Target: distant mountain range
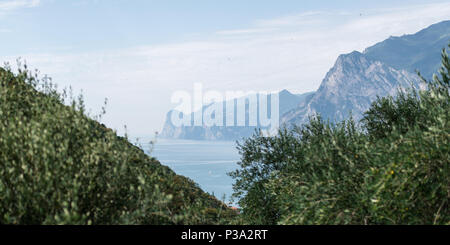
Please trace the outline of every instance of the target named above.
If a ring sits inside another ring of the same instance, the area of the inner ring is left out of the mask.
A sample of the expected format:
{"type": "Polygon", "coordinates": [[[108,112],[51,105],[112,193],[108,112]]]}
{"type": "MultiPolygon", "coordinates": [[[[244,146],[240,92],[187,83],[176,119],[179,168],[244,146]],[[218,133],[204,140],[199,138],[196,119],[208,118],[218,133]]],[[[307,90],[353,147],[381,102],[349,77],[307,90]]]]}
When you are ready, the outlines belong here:
{"type": "MultiPolygon", "coordinates": [[[[251,102],[247,99],[245,102],[245,112],[246,116],[245,121],[245,126],[214,126],[210,127],[200,126],[184,126],[178,127],[174,126],[171,120],[173,113],[180,113],[180,112],[173,110],[168,113],[164,127],[160,137],[165,138],[178,139],[201,140],[235,140],[251,136],[257,128],[266,128],[261,126],[259,120],[255,126],[250,126],[249,115],[248,115],[251,102]]],[[[279,103],[279,114],[282,115],[291,110],[314,93],[297,94],[293,94],[286,90],[284,90],[278,93],[279,103]]],[[[237,103],[234,102],[234,113],[233,118],[237,118],[237,103]]],[[[224,108],[223,116],[224,120],[224,125],[226,125],[225,119],[229,115],[224,108]]],[[[202,108],[203,112],[214,105],[213,103],[202,108]]],[[[253,106],[259,110],[260,105],[258,100],[253,106]]],[[[191,114],[192,122],[194,117],[194,113],[191,114]]],[[[270,100],[267,105],[271,106],[270,100]]],[[[228,101],[221,103],[227,103],[228,101]]]]}
{"type": "MultiPolygon", "coordinates": [[[[279,99],[280,123],[288,126],[294,124],[298,125],[307,122],[311,115],[320,114],[324,119],[332,121],[340,121],[348,117],[351,111],[353,117],[358,120],[378,96],[394,95],[399,89],[413,86],[417,88],[421,87],[416,71],[420,71],[423,76],[429,78],[440,68],[440,52],[450,42],[450,21],[444,21],[433,25],[414,34],[397,37],[392,37],[367,49],[362,53],[356,51],[339,56],[335,64],[326,75],[317,91],[311,93],[296,95],[284,90],[279,93],[279,99]]],[[[171,122],[171,113],[177,113],[171,110],[168,114],[161,137],[165,138],[201,140],[235,140],[251,136],[256,128],[261,126],[225,127],[175,127],[171,122]]],[[[247,103],[246,113],[248,113],[248,101],[247,103]]],[[[208,106],[203,107],[204,111],[208,106]]]]}

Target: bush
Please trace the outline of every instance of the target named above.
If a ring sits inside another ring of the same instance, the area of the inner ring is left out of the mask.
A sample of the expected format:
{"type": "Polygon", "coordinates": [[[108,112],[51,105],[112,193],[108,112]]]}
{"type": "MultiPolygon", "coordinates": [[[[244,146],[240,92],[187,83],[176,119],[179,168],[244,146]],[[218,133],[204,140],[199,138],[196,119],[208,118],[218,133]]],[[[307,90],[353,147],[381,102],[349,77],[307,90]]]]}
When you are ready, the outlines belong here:
{"type": "Polygon", "coordinates": [[[331,124],[318,117],[311,118],[308,124],[290,129],[281,129],[275,137],[264,137],[257,133],[238,146],[241,156],[240,169],[229,174],[236,180],[234,186],[235,192],[234,196],[240,198],[243,222],[249,224],[450,224],[450,162],[449,89],[450,65],[446,48],[442,55],[442,66],[439,79],[436,75],[431,82],[424,81],[428,88],[423,91],[404,91],[395,97],[379,98],[365,115],[360,129],[351,118],[339,124],[331,124]]]}
{"type": "Polygon", "coordinates": [[[126,138],[117,137],[116,133],[86,115],[82,96],[74,100],[66,91],[60,94],[47,78],[41,79],[27,70],[25,66],[15,74],[7,67],[0,70],[0,224],[178,224],[219,223],[221,216],[211,216],[211,209],[223,214],[229,211],[227,207],[201,190],[196,184],[182,176],[178,176],[155,160],[144,154],[142,150],[129,143],[126,138]]]}

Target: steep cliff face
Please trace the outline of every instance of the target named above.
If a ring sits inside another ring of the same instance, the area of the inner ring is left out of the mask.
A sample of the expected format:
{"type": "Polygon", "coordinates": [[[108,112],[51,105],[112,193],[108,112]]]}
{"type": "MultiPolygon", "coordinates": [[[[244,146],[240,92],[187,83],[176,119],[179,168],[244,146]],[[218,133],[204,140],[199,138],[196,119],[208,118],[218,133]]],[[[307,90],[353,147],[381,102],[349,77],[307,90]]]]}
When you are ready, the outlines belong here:
{"type": "Polygon", "coordinates": [[[415,74],[418,70],[425,78],[430,79],[440,66],[440,51],[450,42],[450,21],[444,21],[433,25],[414,34],[397,37],[391,37],[386,40],[366,49],[363,53],[355,52],[339,56],[333,68],[327,74],[317,92],[294,109],[286,113],[281,119],[282,124],[301,124],[306,122],[311,115],[320,114],[323,118],[333,121],[339,121],[349,117],[350,111],[355,119],[360,119],[371,103],[379,96],[393,95],[401,88],[408,88],[412,86],[419,88],[424,85],[419,83],[419,77],[415,74]]]}
{"type": "Polygon", "coordinates": [[[379,96],[393,95],[397,92],[399,88],[407,88],[412,86],[419,87],[419,80],[418,76],[407,71],[403,70],[397,70],[379,61],[373,59],[361,53],[355,51],[349,54],[339,56],[333,68],[327,74],[317,92],[296,108],[285,114],[282,118],[282,123],[289,124],[301,124],[307,121],[310,115],[320,114],[324,118],[333,121],[340,121],[348,117],[351,112],[355,119],[359,119],[362,115],[369,107],[372,102],[379,96]]]}
{"type": "Polygon", "coordinates": [[[414,34],[401,36],[402,37],[392,37],[371,47],[367,48],[364,52],[365,55],[374,59],[382,62],[389,66],[399,70],[406,70],[414,74],[418,69],[428,80],[439,69],[441,57],[440,54],[442,49],[447,45],[450,40],[450,21],[444,21],[433,25],[414,34]]]}

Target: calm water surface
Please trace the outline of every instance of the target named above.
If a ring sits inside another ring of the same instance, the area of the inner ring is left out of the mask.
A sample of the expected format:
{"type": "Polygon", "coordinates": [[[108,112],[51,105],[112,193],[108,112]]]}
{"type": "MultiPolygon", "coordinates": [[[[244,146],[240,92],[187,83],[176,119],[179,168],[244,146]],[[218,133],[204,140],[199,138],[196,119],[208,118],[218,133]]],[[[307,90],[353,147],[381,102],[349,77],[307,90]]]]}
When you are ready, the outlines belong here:
{"type": "Polygon", "coordinates": [[[227,202],[232,193],[232,187],[233,179],[226,174],[238,168],[237,163],[240,159],[235,142],[205,141],[171,140],[158,140],[153,149],[151,155],[156,158],[164,165],[168,166],[178,174],[188,177],[198,183],[203,190],[212,194],[221,200],[225,194],[227,202]]]}

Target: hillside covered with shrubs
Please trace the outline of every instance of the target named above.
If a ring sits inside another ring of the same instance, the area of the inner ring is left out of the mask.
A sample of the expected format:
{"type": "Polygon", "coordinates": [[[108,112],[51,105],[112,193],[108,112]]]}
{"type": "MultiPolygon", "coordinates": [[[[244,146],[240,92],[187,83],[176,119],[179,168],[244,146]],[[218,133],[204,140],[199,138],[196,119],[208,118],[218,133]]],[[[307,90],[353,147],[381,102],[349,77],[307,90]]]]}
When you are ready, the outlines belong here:
{"type": "Polygon", "coordinates": [[[441,224],[450,225],[450,99],[449,95],[450,63],[446,48],[442,54],[442,67],[430,82],[422,78],[427,88],[420,91],[412,90],[401,91],[394,97],[380,98],[372,104],[361,122],[356,122],[351,118],[338,123],[321,120],[319,115],[310,118],[309,123],[290,129],[285,128],[273,137],[264,137],[257,133],[238,146],[242,157],[240,164],[241,168],[230,174],[235,180],[234,191],[242,210],[240,221],[244,224],[441,224]]]}
{"type": "Polygon", "coordinates": [[[192,181],[175,173],[155,160],[149,157],[139,148],[129,143],[127,139],[117,136],[115,132],[94,120],[86,114],[82,96],[75,99],[67,92],[59,93],[47,78],[39,79],[37,75],[27,70],[25,66],[13,73],[9,67],[0,68],[0,224],[218,224],[236,214],[222,203],[203,191],[192,181]]]}

